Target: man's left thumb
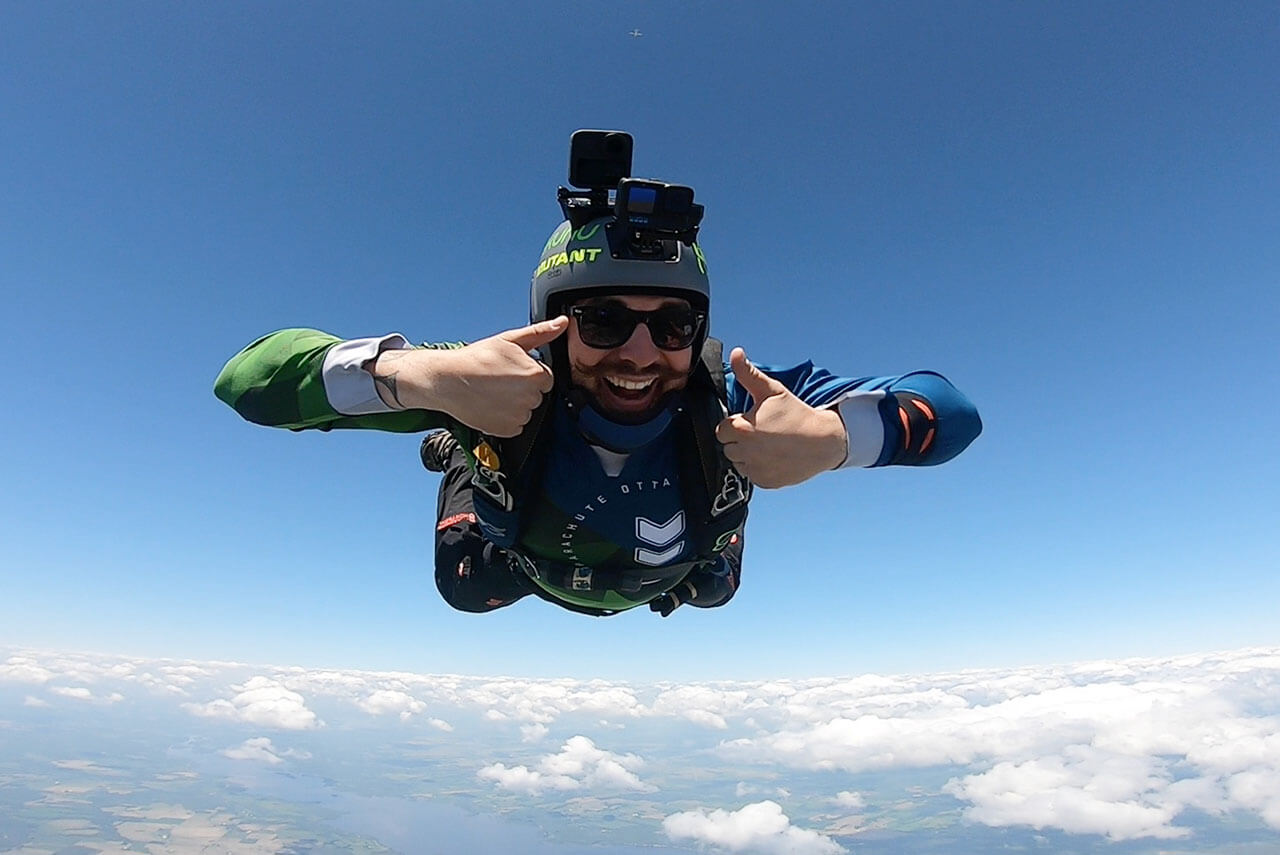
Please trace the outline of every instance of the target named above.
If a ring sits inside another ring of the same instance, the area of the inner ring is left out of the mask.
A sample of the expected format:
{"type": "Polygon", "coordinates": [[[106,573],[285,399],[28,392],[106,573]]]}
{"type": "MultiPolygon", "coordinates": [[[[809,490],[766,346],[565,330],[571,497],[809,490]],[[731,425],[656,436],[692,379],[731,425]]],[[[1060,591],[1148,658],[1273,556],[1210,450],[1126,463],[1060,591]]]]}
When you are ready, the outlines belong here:
{"type": "Polygon", "coordinates": [[[730,365],[738,381],[757,402],[766,397],[777,392],[779,384],[751,363],[741,347],[732,349],[730,356],[730,365]]]}

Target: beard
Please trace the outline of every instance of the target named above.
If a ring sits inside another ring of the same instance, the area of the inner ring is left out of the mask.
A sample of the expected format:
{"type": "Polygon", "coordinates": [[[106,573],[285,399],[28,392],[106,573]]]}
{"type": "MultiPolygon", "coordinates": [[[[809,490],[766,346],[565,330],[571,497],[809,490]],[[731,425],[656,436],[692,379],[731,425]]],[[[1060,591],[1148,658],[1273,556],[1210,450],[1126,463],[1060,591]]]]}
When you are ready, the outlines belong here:
{"type": "Polygon", "coordinates": [[[688,380],[687,372],[676,371],[665,365],[658,365],[640,369],[632,363],[622,360],[605,360],[589,367],[571,363],[571,379],[573,384],[583,390],[596,410],[607,418],[620,424],[641,424],[651,419],[663,410],[672,394],[684,388],[688,380]],[[643,390],[626,389],[612,382],[609,378],[647,384],[643,390]]]}

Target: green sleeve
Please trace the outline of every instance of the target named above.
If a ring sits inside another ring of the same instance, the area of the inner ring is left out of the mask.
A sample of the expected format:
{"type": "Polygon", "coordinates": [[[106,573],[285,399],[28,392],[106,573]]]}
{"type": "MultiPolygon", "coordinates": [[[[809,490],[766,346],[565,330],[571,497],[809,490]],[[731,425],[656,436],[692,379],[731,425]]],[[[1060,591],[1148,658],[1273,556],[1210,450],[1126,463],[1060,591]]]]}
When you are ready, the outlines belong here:
{"type": "Polygon", "coordinates": [[[408,410],[355,416],[343,415],[332,407],[326,395],[322,372],[326,352],[341,339],[316,329],[282,329],[256,340],[237,354],[224,366],[215,383],[215,395],[246,420],[258,424],[295,430],[310,429],[358,428],[398,432],[416,432],[438,427],[454,427],[456,422],[444,413],[422,410],[408,410]]]}

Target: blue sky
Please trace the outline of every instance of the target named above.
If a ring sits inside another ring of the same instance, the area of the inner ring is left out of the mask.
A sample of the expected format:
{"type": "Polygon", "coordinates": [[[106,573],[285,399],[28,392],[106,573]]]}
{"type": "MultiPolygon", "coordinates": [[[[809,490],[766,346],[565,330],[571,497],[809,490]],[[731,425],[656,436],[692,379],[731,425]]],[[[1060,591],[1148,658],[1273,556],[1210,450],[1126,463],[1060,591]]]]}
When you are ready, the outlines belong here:
{"type": "Polygon", "coordinates": [[[701,4],[587,2],[557,5],[39,3],[9,6],[0,35],[0,329],[8,355],[0,464],[0,642],[135,654],[487,674],[628,678],[751,678],[994,666],[1274,644],[1277,576],[1276,333],[1280,311],[1280,12],[1268,4],[701,4]],[[702,238],[714,285],[712,333],[766,365],[805,359],[850,376],[938,369],[978,404],[986,431],[961,458],[935,470],[837,472],[754,500],[742,591],[726,609],[589,620],[532,601],[483,618],[450,612],[433,590],[429,549],[437,479],[419,468],[413,436],[293,434],[250,426],[212,397],[212,378],[237,349],[274,328],[309,325],[351,338],[399,330],[413,339],[475,339],[525,322],[529,273],[557,218],[570,132],[579,127],[623,128],[636,135],[635,172],[692,184],[708,211],[702,238]]]}

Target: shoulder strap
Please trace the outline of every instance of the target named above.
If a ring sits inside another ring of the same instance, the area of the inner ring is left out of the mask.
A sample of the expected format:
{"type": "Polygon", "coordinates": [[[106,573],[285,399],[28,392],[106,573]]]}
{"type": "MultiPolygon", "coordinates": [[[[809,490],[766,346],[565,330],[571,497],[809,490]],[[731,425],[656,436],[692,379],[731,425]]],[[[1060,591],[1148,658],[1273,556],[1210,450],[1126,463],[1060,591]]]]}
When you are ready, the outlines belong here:
{"type": "MultiPolygon", "coordinates": [[[[718,340],[709,337],[704,345],[700,361],[690,382],[689,421],[692,443],[682,443],[688,450],[681,455],[684,473],[697,472],[701,478],[690,479],[682,475],[682,483],[694,480],[699,482],[699,504],[705,509],[704,524],[717,531],[727,525],[735,529],[745,516],[746,506],[751,494],[751,485],[724,455],[722,447],[715,437],[715,429],[727,414],[727,392],[722,354],[724,345],[718,340]]],[[[686,501],[686,507],[697,507],[686,501]]]]}
{"type": "Polygon", "coordinates": [[[475,461],[472,483],[478,492],[504,512],[519,512],[519,500],[524,492],[524,486],[540,459],[535,450],[549,439],[543,429],[552,406],[554,391],[544,395],[543,399],[520,434],[514,437],[502,438],[476,433],[476,447],[467,450],[475,461]]]}
{"type": "Polygon", "coordinates": [[[723,356],[723,343],[717,339],[708,337],[704,343],[700,360],[707,370],[718,398],[722,403],[727,404],[727,391],[725,379],[723,356]]]}

